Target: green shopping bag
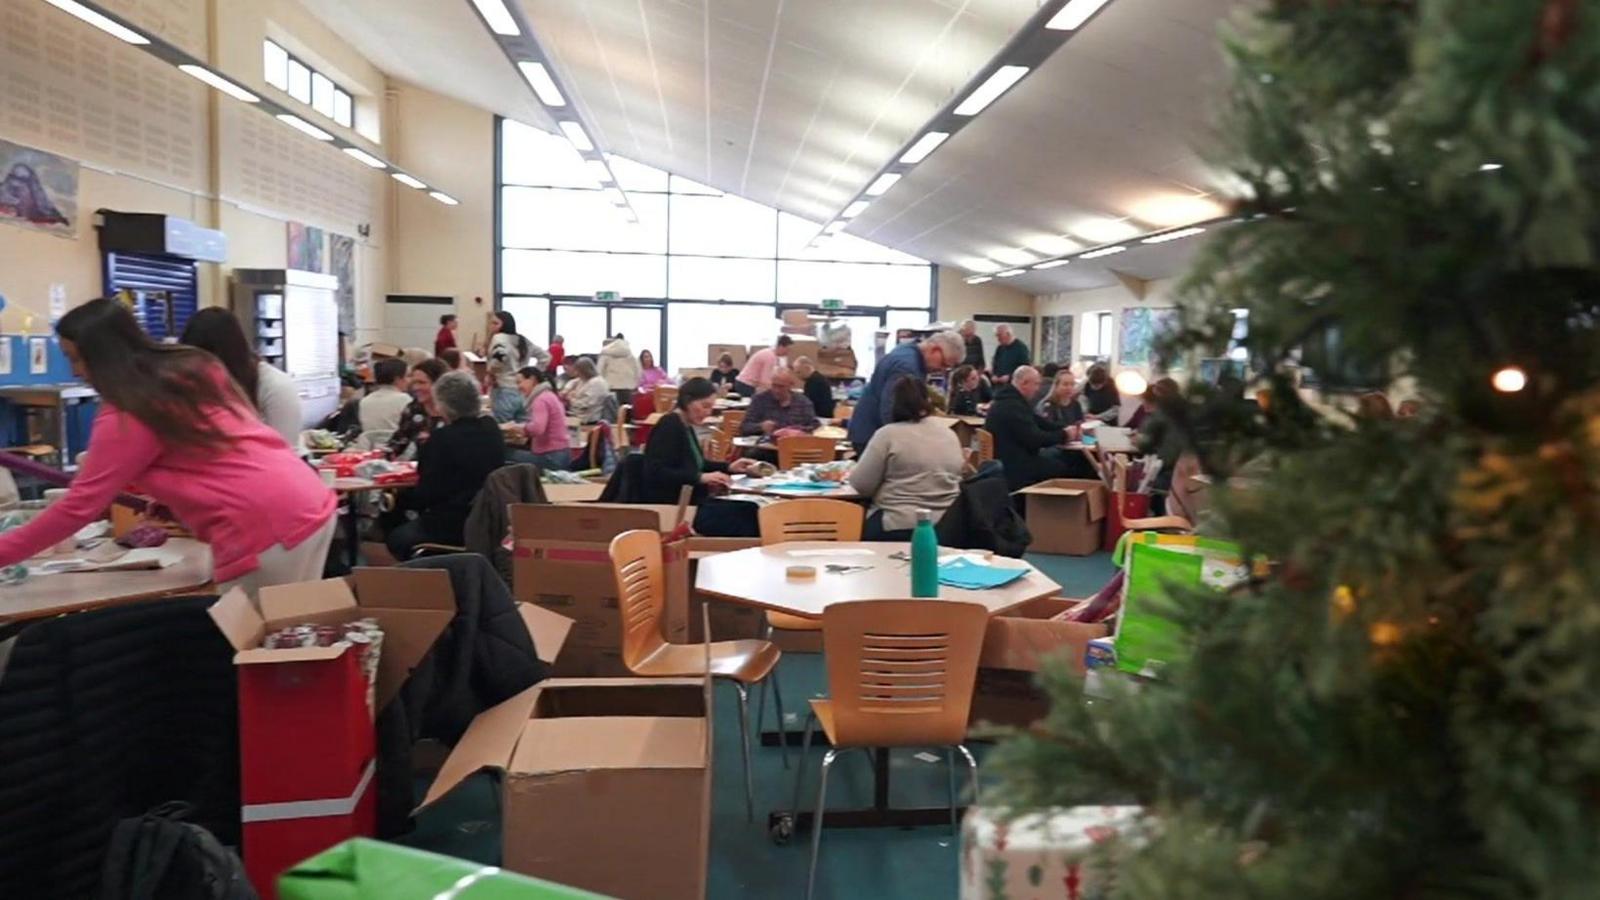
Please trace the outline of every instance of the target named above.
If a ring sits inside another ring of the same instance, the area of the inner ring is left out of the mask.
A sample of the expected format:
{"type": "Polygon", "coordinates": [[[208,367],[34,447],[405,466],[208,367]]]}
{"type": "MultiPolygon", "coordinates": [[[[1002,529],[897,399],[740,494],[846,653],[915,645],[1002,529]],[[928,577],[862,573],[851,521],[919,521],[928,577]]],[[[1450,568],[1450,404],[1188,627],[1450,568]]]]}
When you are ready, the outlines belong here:
{"type": "Polygon", "coordinates": [[[279,900],[470,900],[601,900],[599,895],[503,871],[495,867],[374,840],[358,838],[341,843],[294,866],[278,877],[279,900]]]}
{"type": "Polygon", "coordinates": [[[1184,651],[1180,627],[1154,610],[1172,591],[1204,586],[1221,591],[1245,580],[1250,573],[1239,547],[1233,543],[1190,535],[1165,535],[1149,532],[1125,535],[1113,558],[1126,567],[1126,585],[1114,635],[1117,668],[1122,671],[1155,678],[1167,663],[1176,659],[1184,651]]]}

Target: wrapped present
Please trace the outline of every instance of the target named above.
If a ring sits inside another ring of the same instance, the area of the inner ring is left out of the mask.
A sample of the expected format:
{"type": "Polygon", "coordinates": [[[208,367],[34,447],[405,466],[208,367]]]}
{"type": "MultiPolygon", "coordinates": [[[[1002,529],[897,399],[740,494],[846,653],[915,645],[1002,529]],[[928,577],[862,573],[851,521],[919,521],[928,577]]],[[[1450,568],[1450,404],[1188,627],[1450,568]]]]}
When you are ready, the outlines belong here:
{"type": "Polygon", "coordinates": [[[1034,900],[1039,897],[1063,900],[1102,900],[1111,896],[1116,874],[1115,863],[1118,842],[1138,839],[1131,833],[1143,810],[1137,806],[1087,806],[1063,809],[1051,813],[1026,815],[1003,822],[995,811],[973,806],[963,819],[960,867],[960,900],[1034,900]]]}
{"type": "Polygon", "coordinates": [[[279,876],[278,897],[282,900],[355,900],[380,897],[389,900],[430,900],[459,896],[466,900],[598,900],[598,895],[507,872],[491,866],[373,840],[357,838],[343,842],[296,865],[279,876]]]}

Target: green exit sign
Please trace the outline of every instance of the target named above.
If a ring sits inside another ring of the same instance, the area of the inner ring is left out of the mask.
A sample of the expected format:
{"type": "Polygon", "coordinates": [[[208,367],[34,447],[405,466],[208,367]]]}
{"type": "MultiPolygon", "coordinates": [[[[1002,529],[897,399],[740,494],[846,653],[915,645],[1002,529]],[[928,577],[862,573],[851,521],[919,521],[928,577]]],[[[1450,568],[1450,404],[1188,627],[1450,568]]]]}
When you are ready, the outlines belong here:
{"type": "Polygon", "coordinates": [[[842,299],[834,298],[823,299],[820,304],[821,308],[829,310],[839,310],[845,308],[845,303],[842,299]]]}
{"type": "Polygon", "coordinates": [[[595,293],[594,297],[597,302],[617,302],[621,300],[620,292],[615,291],[600,291],[595,293]]]}

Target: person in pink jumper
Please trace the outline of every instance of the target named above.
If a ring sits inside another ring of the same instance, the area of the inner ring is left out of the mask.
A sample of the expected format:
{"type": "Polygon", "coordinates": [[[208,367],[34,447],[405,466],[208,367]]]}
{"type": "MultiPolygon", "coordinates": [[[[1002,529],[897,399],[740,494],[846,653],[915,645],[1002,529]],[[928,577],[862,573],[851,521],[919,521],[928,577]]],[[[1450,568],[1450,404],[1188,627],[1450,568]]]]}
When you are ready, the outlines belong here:
{"type": "Polygon", "coordinates": [[[56,326],[62,349],[77,375],[100,393],[101,408],[94,422],[86,459],[66,495],[26,525],[0,535],[0,566],[21,562],[73,535],[81,527],[103,516],[117,494],[133,483],[211,547],[215,580],[223,592],[237,585],[253,596],[261,587],[320,578],[336,526],[334,494],[276,432],[259,420],[251,404],[213,355],[191,347],[151,342],[125,305],[109,299],[95,299],[67,313],[56,326]]]}
{"type": "Polygon", "coordinates": [[[527,450],[511,452],[510,459],[514,462],[535,464],[546,470],[566,470],[571,468],[572,454],[566,418],[566,410],[547,375],[536,367],[529,366],[519,371],[519,388],[525,397],[528,414],[528,421],[520,426],[524,431],[528,441],[527,450]]]}

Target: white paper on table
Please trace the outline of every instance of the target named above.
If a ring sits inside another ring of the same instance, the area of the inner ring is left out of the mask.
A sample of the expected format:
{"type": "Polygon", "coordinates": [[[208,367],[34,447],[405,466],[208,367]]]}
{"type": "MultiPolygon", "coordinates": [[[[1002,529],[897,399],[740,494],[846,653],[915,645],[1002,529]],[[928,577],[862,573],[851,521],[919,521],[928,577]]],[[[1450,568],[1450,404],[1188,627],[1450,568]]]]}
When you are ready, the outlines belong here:
{"type": "Polygon", "coordinates": [[[839,549],[796,550],[786,551],[786,555],[793,557],[822,557],[845,556],[872,556],[876,554],[873,550],[862,548],[841,548],[839,549]]]}
{"type": "Polygon", "coordinates": [[[57,574],[110,572],[165,569],[182,561],[182,555],[174,550],[162,548],[142,548],[132,550],[114,560],[99,563],[82,557],[46,560],[27,564],[30,576],[39,577],[57,574]]]}

